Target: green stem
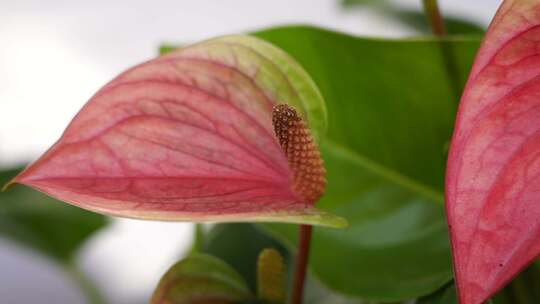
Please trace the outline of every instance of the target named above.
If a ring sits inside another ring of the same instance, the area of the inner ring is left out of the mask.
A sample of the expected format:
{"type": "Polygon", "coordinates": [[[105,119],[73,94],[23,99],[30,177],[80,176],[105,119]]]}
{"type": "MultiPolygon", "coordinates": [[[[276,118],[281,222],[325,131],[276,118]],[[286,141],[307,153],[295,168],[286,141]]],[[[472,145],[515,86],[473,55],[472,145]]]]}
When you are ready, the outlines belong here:
{"type": "Polygon", "coordinates": [[[309,256],[311,238],[312,234],[312,225],[300,225],[299,230],[299,236],[298,253],[296,261],[296,267],[294,280],[293,282],[292,299],[291,304],[302,304],[305,281],[306,275],[309,256]]]}
{"type": "MultiPolygon", "coordinates": [[[[456,61],[454,51],[451,44],[448,41],[440,40],[439,43],[446,71],[449,79],[450,89],[456,100],[459,100],[462,90],[462,81],[456,61]]],[[[433,34],[441,38],[446,36],[447,32],[444,20],[438,6],[437,0],[423,0],[424,10],[433,34]]]]}
{"type": "Polygon", "coordinates": [[[93,282],[77,267],[74,262],[67,264],[66,269],[73,279],[84,293],[89,303],[94,304],[103,304],[107,303],[105,299],[93,282]]]}
{"type": "Polygon", "coordinates": [[[194,237],[193,246],[191,249],[191,253],[193,253],[202,252],[202,251],[204,244],[205,233],[204,229],[203,224],[199,223],[196,223],[194,229],[194,237]]]}
{"type": "Polygon", "coordinates": [[[446,27],[438,6],[437,0],[423,0],[423,4],[425,12],[431,27],[433,34],[437,36],[444,36],[447,34],[446,27]]]}

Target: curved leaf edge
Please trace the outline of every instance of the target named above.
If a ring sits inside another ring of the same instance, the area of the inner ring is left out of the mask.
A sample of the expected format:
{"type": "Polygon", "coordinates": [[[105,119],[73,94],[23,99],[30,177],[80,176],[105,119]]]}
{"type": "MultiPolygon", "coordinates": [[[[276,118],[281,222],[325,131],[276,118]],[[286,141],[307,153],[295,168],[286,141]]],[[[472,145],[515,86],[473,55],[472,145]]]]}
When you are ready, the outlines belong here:
{"type": "Polygon", "coordinates": [[[235,46],[240,47],[250,52],[255,53],[264,64],[269,64],[283,76],[283,80],[289,84],[299,100],[278,100],[278,103],[286,103],[296,108],[306,120],[317,143],[320,143],[326,133],[328,116],[325,102],[323,97],[315,82],[303,67],[299,64],[297,60],[287,53],[269,42],[253,35],[232,34],[210,38],[187,46],[177,47],[168,47],[164,51],[160,51],[160,55],[165,56],[178,50],[184,50],[210,44],[220,44],[224,46],[235,46]]]}
{"type": "MultiPolygon", "coordinates": [[[[231,223],[254,222],[259,222],[299,224],[305,224],[333,228],[345,228],[349,226],[348,221],[344,218],[314,207],[308,207],[301,209],[293,209],[278,211],[270,210],[266,212],[258,212],[223,214],[209,214],[203,215],[199,213],[195,214],[187,212],[163,212],[143,210],[144,211],[131,210],[128,215],[124,210],[117,212],[102,208],[86,205],[82,206],[75,203],[61,200],[64,202],[77,207],[94,212],[105,215],[124,218],[155,221],[178,222],[211,223],[231,223]]],[[[59,199],[56,195],[29,183],[21,182],[15,178],[3,186],[3,191],[15,184],[21,184],[43,193],[54,198],[59,199]]]]}
{"type": "MultiPolygon", "coordinates": [[[[193,288],[194,284],[189,282],[190,279],[198,280],[205,279],[220,286],[219,290],[214,290],[224,297],[222,301],[239,301],[252,299],[253,297],[244,278],[232,267],[220,259],[211,255],[199,253],[192,253],[173,264],[160,279],[151,297],[150,303],[158,304],[174,287],[174,283],[178,281],[186,283],[193,288]],[[228,295],[223,294],[223,288],[227,289],[228,295]]],[[[179,296],[188,297],[182,300],[186,300],[191,297],[196,297],[192,300],[197,301],[197,297],[209,295],[210,290],[208,285],[205,289],[205,294],[201,294],[201,290],[197,290],[192,294],[183,294],[173,293],[179,296]]]]}
{"type": "MultiPolygon", "coordinates": [[[[227,35],[199,42],[181,49],[187,49],[210,43],[222,43],[235,45],[256,53],[264,61],[272,64],[292,87],[293,91],[299,95],[303,112],[307,119],[317,126],[312,129],[317,140],[325,130],[327,115],[323,97],[314,82],[304,69],[289,55],[280,49],[265,41],[254,36],[240,35],[227,35]],[[308,119],[311,117],[319,117],[316,119],[308,119]],[[290,79],[292,74],[294,79],[290,79]]],[[[131,210],[127,214],[123,212],[117,212],[93,206],[83,206],[70,202],[66,202],[78,207],[105,215],[148,220],[172,221],[209,222],[279,222],[316,225],[339,228],[348,226],[347,220],[313,207],[299,208],[293,208],[285,210],[263,212],[259,213],[238,213],[223,215],[217,214],[203,215],[186,212],[177,213],[154,211],[143,211],[131,210]]],[[[15,183],[26,185],[53,197],[59,197],[31,183],[20,179],[22,173],[3,186],[2,191],[6,190],[15,183]]]]}

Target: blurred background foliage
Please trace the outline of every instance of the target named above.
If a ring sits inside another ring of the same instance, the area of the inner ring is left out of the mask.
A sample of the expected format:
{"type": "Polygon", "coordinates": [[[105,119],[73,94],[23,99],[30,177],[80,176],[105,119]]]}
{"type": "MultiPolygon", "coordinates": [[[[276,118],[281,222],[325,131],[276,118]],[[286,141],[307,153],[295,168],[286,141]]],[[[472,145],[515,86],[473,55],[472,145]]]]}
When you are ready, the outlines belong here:
{"type": "MultiPolygon", "coordinates": [[[[421,34],[430,34],[431,30],[425,14],[422,10],[413,10],[397,6],[386,0],[341,0],[340,3],[343,9],[349,10],[360,9],[370,9],[375,11],[389,20],[401,22],[404,26],[407,26],[417,31],[421,34]]],[[[473,21],[464,19],[458,16],[449,16],[445,14],[444,18],[448,34],[453,35],[482,35],[486,29],[482,25],[478,24],[473,21]]]]}
{"type": "MultiPolygon", "coordinates": [[[[108,219],[104,216],[71,206],[24,186],[18,185],[13,185],[8,189],[0,194],[0,234],[21,244],[35,249],[61,262],[70,261],[78,247],[91,235],[108,224],[108,219]]],[[[23,166],[0,171],[0,185],[5,185],[23,169],[23,166]]]]}
{"type": "MultiPolygon", "coordinates": [[[[107,225],[110,220],[104,216],[84,210],[59,201],[25,186],[19,185],[12,185],[0,194],[0,235],[12,240],[21,245],[35,250],[55,260],[81,289],[92,303],[99,304],[105,302],[100,292],[81,270],[77,267],[74,259],[77,249],[93,234],[107,225]]],[[[9,169],[0,170],[0,185],[5,185],[20,172],[24,169],[23,165],[9,169]]]]}

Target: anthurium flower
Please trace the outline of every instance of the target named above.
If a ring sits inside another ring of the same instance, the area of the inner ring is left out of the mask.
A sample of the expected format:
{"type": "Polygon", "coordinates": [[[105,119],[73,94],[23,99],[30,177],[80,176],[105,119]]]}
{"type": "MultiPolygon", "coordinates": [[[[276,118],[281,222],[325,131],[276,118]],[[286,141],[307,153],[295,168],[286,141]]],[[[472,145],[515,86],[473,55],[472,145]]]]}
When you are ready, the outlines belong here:
{"type": "Polygon", "coordinates": [[[448,162],[446,204],[452,244],[456,279],[461,304],[481,304],[539,255],[540,249],[540,1],[524,0],[506,0],[502,5],[492,22],[476,59],[461,101],[448,162]]]}
{"type": "Polygon", "coordinates": [[[98,91],[75,117],[59,140],[39,159],[13,180],[80,207],[97,212],[117,216],[158,220],[219,221],[275,221],[343,226],[344,220],[316,209],[314,205],[324,191],[325,173],[316,142],[326,129],[326,112],[322,96],[306,72],[288,55],[270,44],[249,36],[226,36],[186,47],[127,70],[98,91]]]}

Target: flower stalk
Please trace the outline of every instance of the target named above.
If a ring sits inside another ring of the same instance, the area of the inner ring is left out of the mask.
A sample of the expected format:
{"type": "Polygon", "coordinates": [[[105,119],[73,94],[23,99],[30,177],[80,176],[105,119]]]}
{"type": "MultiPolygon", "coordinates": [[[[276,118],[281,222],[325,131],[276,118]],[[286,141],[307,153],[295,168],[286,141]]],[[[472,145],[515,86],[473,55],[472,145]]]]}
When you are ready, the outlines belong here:
{"type": "Polygon", "coordinates": [[[302,304],[308,262],[312,232],[312,225],[300,225],[299,230],[299,237],[298,252],[297,256],[296,263],[295,275],[293,283],[293,288],[291,302],[293,304],[302,304]]]}
{"type": "Polygon", "coordinates": [[[438,6],[437,0],[423,0],[423,4],[425,12],[431,27],[433,34],[437,36],[443,36],[447,35],[446,27],[438,6]]]}

